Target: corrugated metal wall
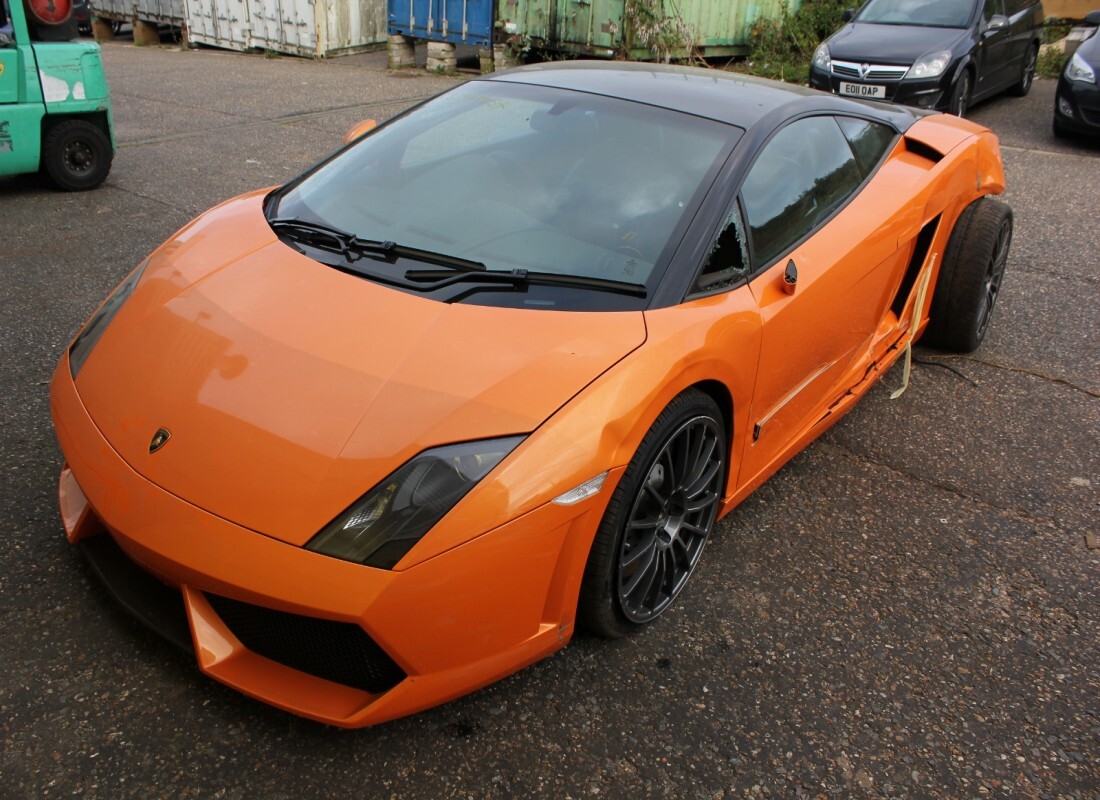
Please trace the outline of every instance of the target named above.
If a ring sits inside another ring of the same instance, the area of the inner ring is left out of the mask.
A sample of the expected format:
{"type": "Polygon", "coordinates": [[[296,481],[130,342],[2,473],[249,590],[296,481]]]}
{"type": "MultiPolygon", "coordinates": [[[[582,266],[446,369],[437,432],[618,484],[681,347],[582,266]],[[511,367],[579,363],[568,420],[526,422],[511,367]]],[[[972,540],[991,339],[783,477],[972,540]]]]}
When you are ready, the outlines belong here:
{"type": "Polygon", "coordinates": [[[91,4],[92,13],[122,20],[140,19],[146,21],[181,26],[185,17],[185,7],[184,0],[94,0],[91,4]]]}
{"type": "MultiPolygon", "coordinates": [[[[183,0],[190,41],[236,50],[260,49],[296,55],[319,57],[354,52],[376,46],[386,40],[386,0],[183,0]]],[[[156,2],[156,0],[136,0],[140,2],[156,2]]]]}
{"type": "MultiPolygon", "coordinates": [[[[626,0],[496,0],[498,35],[534,39],[553,49],[596,55],[609,55],[623,51],[631,22],[626,0]]],[[[707,55],[736,54],[745,52],[751,25],[761,18],[778,18],[784,11],[795,12],[801,6],[801,0],[661,0],[664,17],[679,17],[691,33],[695,44],[707,55]]],[[[643,49],[636,48],[629,54],[634,58],[653,57],[643,49]]]]}
{"type": "Polygon", "coordinates": [[[435,41],[487,46],[492,42],[494,15],[494,0],[388,0],[388,24],[390,33],[435,41]]]}

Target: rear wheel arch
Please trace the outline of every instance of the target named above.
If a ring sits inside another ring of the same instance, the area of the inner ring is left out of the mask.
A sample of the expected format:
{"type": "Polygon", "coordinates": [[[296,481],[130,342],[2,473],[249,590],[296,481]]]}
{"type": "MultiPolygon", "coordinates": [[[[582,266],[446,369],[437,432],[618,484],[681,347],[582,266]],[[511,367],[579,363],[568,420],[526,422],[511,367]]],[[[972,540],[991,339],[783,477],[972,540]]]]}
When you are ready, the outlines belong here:
{"type": "Polygon", "coordinates": [[[996,301],[998,297],[1013,233],[1013,214],[1009,205],[984,195],[966,207],[956,221],[950,235],[934,290],[929,311],[929,321],[923,336],[925,343],[945,349],[960,352],[971,352],[979,346],[985,337],[996,301]]]}

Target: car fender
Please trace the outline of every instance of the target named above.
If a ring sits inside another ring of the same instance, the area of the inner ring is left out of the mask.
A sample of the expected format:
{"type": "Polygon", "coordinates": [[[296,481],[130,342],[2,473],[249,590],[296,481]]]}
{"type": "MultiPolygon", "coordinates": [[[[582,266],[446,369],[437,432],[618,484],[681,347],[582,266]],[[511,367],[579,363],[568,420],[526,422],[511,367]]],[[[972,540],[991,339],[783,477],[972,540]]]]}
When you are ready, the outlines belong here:
{"type": "MultiPolygon", "coordinates": [[[[745,440],[752,390],[758,366],[762,328],[759,310],[746,286],[725,293],[702,298],[673,307],[646,312],[647,341],[607,371],[533,432],[500,466],[458,503],[396,566],[403,570],[462,544],[539,507],[597,475],[627,466],[652,423],[673,398],[692,386],[709,383],[721,385],[730,396],[731,453],[739,454],[745,440]]],[[[615,487],[606,483],[600,493],[610,493],[615,487]]],[[[737,470],[729,469],[731,481],[737,470]]]]}

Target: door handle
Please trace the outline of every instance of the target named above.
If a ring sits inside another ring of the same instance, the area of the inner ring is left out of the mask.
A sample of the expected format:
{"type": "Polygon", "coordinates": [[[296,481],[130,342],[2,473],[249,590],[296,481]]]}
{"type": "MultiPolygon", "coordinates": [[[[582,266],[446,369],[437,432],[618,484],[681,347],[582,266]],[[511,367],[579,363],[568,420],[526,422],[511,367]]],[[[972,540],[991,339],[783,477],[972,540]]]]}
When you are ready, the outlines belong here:
{"type": "Polygon", "coordinates": [[[798,279],[798,270],[792,258],[788,263],[784,271],[782,279],[782,285],[783,291],[787,294],[793,294],[795,290],[798,279]]]}

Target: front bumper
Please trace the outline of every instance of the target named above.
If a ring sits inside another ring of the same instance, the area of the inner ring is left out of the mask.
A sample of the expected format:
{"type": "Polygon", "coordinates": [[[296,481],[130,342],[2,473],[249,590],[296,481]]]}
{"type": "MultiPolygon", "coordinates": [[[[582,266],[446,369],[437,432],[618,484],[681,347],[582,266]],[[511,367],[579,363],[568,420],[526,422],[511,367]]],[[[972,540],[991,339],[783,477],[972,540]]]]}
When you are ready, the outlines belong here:
{"type": "Polygon", "coordinates": [[[950,85],[945,76],[924,80],[863,80],[852,77],[843,77],[830,73],[826,73],[811,65],[810,73],[810,87],[839,95],[841,82],[853,84],[881,86],[885,88],[885,97],[877,99],[920,108],[946,111],[950,101],[950,85]]]}
{"type": "Polygon", "coordinates": [[[1069,81],[1062,75],[1057,86],[1054,112],[1056,124],[1063,129],[1093,136],[1100,136],[1100,86],[1076,81],[1069,81]]]}
{"type": "Polygon", "coordinates": [[[581,575],[595,530],[621,470],[612,472],[601,494],[571,507],[548,504],[402,572],[375,569],[334,559],[272,539],[219,518],[157,487],[132,470],[107,443],[87,413],[71,380],[67,358],[62,358],[51,384],[51,407],[58,439],[66,459],[58,494],[68,540],[94,552],[93,566],[132,612],[185,647],[189,636],[202,672],[249,695],[302,716],[344,727],[357,727],[385,721],[436,705],[485,685],[563,647],[571,636],[581,575]],[[342,658],[367,660],[367,679],[359,682],[323,665],[342,658]],[[156,578],[144,588],[126,593],[136,571],[156,578]],[[303,646],[311,650],[304,659],[295,656],[303,646]],[[143,605],[132,598],[161,598],[143,605]]]}

